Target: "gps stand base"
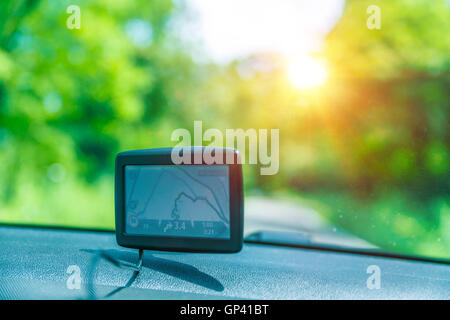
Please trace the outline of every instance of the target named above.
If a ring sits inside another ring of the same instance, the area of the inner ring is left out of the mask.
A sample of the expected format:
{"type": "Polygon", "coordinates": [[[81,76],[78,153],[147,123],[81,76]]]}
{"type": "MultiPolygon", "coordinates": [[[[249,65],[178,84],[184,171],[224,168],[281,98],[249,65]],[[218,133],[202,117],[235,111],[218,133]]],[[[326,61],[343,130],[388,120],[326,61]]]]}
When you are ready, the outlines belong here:
{"type": "Polygon", "coordinates": [[[134,264],[127,261],[123,261],[110,256],[110,255],[103,251],[100,251],[99,255],[102,258],[116,266],[120,268],[126,269],[130,269],[136,271],[140,271],[142,267],[143,261],[143,249],[139,249],[139,256],[137,264],[134,264]]]}
{"type": "MultiPolygon", "coordinates": [[[[88,299],[94,300],[99,298],[96,295],[94,287],[94,274],[95,266],[98,262],[100,258],[102,258],[114,265],[120,268],[125,269],[133,270],[134,272],[131,278],[125,286],[126,287],[130,286],[131,284],[136,278],[142,268],[143,262],[143,256],[144,250],[139,248],[139,255],[137,264],[134,264],[127,261],[123,261],[115,258],[103,251],[99,251],[97,255],[96,254],[91,262],[90,269],[88,272],[89,276],[87,291],[88,291],[88,299]]],[[[114,290],[102,298],[107,298],[125,287],[122,287],[114,290]]]]}

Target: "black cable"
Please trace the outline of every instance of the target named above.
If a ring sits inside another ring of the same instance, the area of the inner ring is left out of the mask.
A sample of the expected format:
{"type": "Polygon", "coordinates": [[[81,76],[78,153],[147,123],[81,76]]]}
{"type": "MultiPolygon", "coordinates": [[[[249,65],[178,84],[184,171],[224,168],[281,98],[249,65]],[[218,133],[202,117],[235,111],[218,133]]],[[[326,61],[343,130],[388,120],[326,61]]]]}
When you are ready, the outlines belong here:
{"type": "Polygon", "coordinates": [[[143,262],[143,249],[139,249],[139,255],[138,262],[139,263],[135,264],[117,259],[111,256],[105,251],[99,251],[92,257],[90,265],[88,271],[87,291],[89,300],[94,300],[107,298],[118,292],[123,289],[130,286],[134,282],[142,268],[143,262]],[[134,272],[129,281],[122,287],[117,288],[111,291],[111,292],[100,298],[96,296],[94,285],[95,271],[95,267],[101,258],[109,262],[115,266],[124,269],[133,270],[134,272]]]}

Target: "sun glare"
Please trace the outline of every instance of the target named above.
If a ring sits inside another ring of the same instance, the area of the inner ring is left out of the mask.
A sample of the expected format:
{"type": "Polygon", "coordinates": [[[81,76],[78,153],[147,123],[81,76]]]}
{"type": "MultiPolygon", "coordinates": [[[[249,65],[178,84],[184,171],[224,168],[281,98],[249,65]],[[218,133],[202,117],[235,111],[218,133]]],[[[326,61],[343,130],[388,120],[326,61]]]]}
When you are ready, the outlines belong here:
{"type": "Polygon", "coordinates": [[[287,75],[290,82],[295,88],[300,89],[311,89],[319,87],[323,85],[326,81],[328,77],[328,72],[326,68],[324,63],[320,60],[313,58],[309,56],[296,56],[288,60],[287,69],[287,75]]]}

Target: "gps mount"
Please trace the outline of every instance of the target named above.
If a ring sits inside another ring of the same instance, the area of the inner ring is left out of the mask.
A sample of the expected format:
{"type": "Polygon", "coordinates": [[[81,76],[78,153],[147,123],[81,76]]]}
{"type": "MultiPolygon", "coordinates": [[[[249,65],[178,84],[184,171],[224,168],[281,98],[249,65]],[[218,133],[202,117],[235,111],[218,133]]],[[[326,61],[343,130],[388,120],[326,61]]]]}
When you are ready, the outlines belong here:
{"type": "Polygon", "coordinates": [[[88,295],[91,300],[97,298],[93,285],[96,264],[102,259],[120,268],[134,271],[126,285],[116,289],[104,296],[104,299],[131,285],[142,269],[144,249],[170,251],[231,253],[240,251],[243,243],[243,191],[242,172],[239,151],[228,148],[194,147],[134,150],[120,153],[116,156],[115,174],[115,206],[116,240],[120,246],[139,249],[138,260],[136,264],[113,257],[106,251],[100,250],[92,258],[88,274],[88,295]]]}

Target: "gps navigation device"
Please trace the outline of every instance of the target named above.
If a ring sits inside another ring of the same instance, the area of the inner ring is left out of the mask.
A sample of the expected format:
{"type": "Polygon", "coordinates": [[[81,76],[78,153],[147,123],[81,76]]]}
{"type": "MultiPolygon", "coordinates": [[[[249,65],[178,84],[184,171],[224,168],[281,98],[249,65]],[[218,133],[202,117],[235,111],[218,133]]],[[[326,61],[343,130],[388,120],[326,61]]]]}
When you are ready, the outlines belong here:
{"type": "Polygon", "coordinates": [[[119,245],[132,248],[174,251],[215,252],[236,252],[241,250],[243,235],[243,200],[242,171],[238,153],[235,149],[202,147],[186,147],[182,148],[171,148],[136,150],[119,153],[116,158],[115,185],[115,204],[116,238],[119,245]],[[211,161],[207,156],[213,155],[215,160],[211,161]],[[181,158],[185,161],[176,160],[181,158]]]}

